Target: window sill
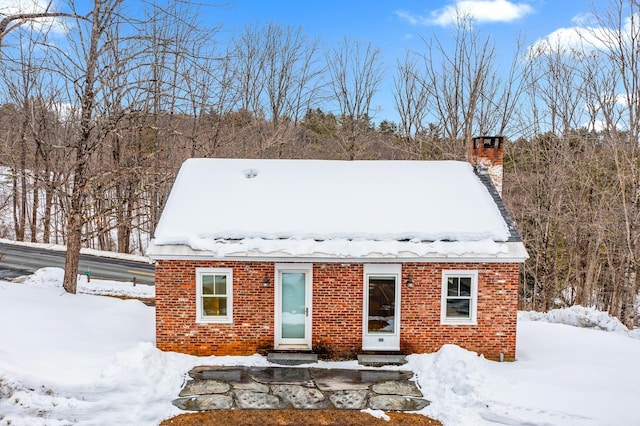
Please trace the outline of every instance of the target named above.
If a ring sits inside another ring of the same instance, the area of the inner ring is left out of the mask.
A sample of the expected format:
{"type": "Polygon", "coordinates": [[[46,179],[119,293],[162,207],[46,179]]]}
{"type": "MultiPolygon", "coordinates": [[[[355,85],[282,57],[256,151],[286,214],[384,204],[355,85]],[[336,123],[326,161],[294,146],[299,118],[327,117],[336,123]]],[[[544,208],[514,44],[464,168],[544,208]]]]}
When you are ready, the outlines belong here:
{"type": "Polygon", "coordinates": [[[451,326],[475,326],[477,325],[477,321],[469,320],[441,320],[440,324],[442,325],[451,326]]]}
{"type": "Polygon", "coordinates": [[[196,323],[199,324],[232,324],[233,320],[230,318],[224,317],[220,317],[222,318],[200,318],[196,319],[196,323]]]}

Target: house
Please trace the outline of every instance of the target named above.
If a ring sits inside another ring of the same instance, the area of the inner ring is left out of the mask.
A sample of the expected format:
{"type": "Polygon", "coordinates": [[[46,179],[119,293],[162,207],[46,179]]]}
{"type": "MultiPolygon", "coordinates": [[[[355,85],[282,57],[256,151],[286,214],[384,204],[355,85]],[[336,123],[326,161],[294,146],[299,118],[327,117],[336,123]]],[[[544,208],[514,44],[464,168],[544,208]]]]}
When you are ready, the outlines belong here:
{"type": "Polygon", "coordinates": [[[479,167],[460,161],[351,161],[223,159],[188,159],[180,168],[147,254],[156,262],[156,328],[158,349],[198,355],[243,355],[288,350],[320,352],[338,357],[351,357],[363,353],[421,353],[437,351],[443,344],[452,343],[492,358],[515,359],[519,269],[528,255],[497,192],[502,175],[502,138],[475,138],[470,145],[470,157],[479,167]]]}

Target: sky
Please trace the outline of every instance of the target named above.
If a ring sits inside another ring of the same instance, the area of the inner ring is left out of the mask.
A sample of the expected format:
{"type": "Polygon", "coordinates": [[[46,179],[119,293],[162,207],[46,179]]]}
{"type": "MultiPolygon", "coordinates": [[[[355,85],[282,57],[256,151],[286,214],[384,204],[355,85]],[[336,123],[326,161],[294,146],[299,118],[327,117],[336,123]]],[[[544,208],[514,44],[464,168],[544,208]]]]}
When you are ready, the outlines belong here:
{"type": "MultiPolygon", "coordinates": [[[[452,40],[452,24],[456,9],[468,11],[474,18],[475,27],[482,36],[490,36],[495,43],[501,65],[508,68],[514,55],[518,38],[523,36],[526,47],[553,34],[567,34],[566,30],[579,26],[592,11],[594,2],[587,0],[401,0],[390,1],[372,0],[367,1],[349,0],[300,1],[292,0],[264,1],[252,0],[231,0],[222,8],[203,8],[203,13],[210,15],[212,20],[222,24],[225,30],[238,31],[248,24],[274,22],[283,25],[300,26],[308,36],[320,38],[326,47],[348,38],[370,43],[381,49],[386,75],[378,94],[374,99],[374,107],[380,107],[375,121],[387,118],[394,119],[392,91],[393,83],[392,77],[398,59],[403,59],[406,51],[426,52],[425,40],[429,40],[435,36],[444,44],[452,40]]],[[[595,4],[604,9],[607,0],[596,0],[595,4]]]]}
{"type": "MultiPolygon", "coordinates": [[[[475,28],[481,36],[490,36],[498,52],[498,66],[508,69],[514,56],[517,40],[522,37],[526,47],[551,35],[569,43],[571,29],[584,25],[595,4],[602,9],[608,4],[608,0],[386,0],[321,0],[279,0],[275,1],[255,0],[200,0],[192,3],[198,6],[201,23],[220,27],[228,35],[238,34],[249,24],[264,24],[272,22],[285,26],[298,27],[311,39],[318,37],[325,48],[331,48],[346,38],[370,44],[381,49],[385,77],[373,102],[375,122],[386,118],[397,121],[392,97],[393,77],[398,59],[403,59],[407,51],[426,52],[426,42],[435,37],[445,46],[452,41],[452,25],[457,10],[464,11],[473,17],[475,28]]],[[[0,0],[0,15],[23,9],[43,9],[51,0],[0,0]]],[[[53,0],[53,10],[69,10],[65,0],[53,0]]],[[[75,2],[86,7],[89,2],[75,2]]]]}

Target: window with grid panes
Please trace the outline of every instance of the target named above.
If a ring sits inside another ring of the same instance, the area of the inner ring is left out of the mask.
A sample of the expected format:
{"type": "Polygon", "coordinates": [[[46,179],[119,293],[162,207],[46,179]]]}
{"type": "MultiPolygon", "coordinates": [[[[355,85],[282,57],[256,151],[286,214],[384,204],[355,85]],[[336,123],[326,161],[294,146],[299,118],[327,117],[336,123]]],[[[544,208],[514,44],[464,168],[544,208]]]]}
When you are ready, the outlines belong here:
{"type": "Polygon", "coordinates": [[[478,276],[477,271],[443,271],[442,276],[442,294],[441,323],[446,324],[476,324],[477,306],[477,280],[478,276]]]}
{"type": "Polygon", "coordinates": [[[232,322],[232,270],[224,268],[198,268],[196,272],[197,274],[197,322],[229,323],[232,322]]]}

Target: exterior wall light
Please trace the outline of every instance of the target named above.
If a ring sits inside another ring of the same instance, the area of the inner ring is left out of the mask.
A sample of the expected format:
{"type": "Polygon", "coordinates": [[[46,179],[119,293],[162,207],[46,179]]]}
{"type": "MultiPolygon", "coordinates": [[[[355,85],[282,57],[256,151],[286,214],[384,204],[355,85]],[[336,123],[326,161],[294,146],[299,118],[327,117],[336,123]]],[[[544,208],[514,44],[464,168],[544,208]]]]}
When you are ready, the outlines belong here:
{"type": "Polygon", "coordinates": [[[412,288],[414,287],[414,283],[411,276],[409,276],[406,281],[406,285],[408,288],[412,288]]]}
{"type": "Polygon", "coordinates": [[[270,283],[268,275],[265,274],[262,285],[266,288],[267,287],[269,287],[270,283]]]}

